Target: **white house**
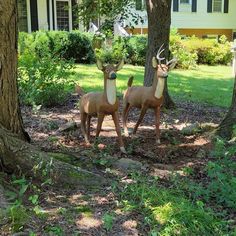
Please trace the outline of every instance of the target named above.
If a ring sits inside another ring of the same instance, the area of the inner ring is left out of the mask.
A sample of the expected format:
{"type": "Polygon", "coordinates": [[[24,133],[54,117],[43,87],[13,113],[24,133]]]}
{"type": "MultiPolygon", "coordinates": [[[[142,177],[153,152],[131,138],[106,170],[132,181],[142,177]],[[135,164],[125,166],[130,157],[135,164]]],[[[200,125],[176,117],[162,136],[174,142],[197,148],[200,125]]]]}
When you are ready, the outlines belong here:
{"type": "MultiPolygon", "coordinates": [[[[180,34],[188,36],[191,35],[195,35],[199,37],[217,37],[221,35],[226,35],[229,40],[236,39],[236,0],[172,0],[171,27],[177,28],[180,34]]],[[[144,23],[142,24],[136,25],[132,32],[135,34],[144,32],[145,34],[147,31],[147,17],[145,7],[145,0],[136,0],[136,12],[144,18],[144,23]]]]}
{"type": "MultiPolygon", "coordinates": [[[[236,0],[172,0],[171,27],[177,28],[181,35],[195,35],[199,37],[217,37],[220,35],[226,35],[229,40],[236,39],[236,0]]],[[[17,0],[18,4],[19,28],[21,31],[32,32],[40,29],[49,30],[71,30],[77,28],[75,15],[73,9],[78,0],[17,0]]],[[[140,33],[147,33],[147,16],[145,8],[145,0],[136,0],[136,9],[133,9],[145,19],[143,24],[136,25],[134,29],[129,31],[135,34],[140,33]]]]}
{"type": "Polygon", "coordinates": [[[19,30],[29,32],[36,31],[40,29],[45,30],[65,30],[69,31],[76,28],[76,17],[73,11],[73,8],[76,4],[77,0],[17,0],[18,10],[18,20],[19,30]]]}

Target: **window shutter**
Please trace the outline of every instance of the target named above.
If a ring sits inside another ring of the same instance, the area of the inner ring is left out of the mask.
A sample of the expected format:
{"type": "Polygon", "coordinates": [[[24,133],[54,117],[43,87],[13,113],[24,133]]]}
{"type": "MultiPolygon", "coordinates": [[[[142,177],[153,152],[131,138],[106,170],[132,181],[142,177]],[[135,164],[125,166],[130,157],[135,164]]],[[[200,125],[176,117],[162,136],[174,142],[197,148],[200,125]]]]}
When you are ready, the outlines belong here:
{"type": "Polygon", "coordinates": [[[178,12],[179,10],[179,0],[173,0],[173,10],[174,12],[178,12]]]}
{"type": "Polygon", "coordinates": [[[212,0],[208,0],[207,5],[207,12],[212,12],[212,0]]]}
{"type": "Polygon", "coordinates": [[[38,26],[38,12],[37,5],[37,1],[31,0],[30,1],[30,5],[31,21],[31,30],[33,31],[37,31],[39,29],[38,26]]]}
{"type": "Polygon", "coordinates": [[[197,12],[197,0],[192,0],[192,12],[197,12]]]}
{"type": "Polygon", "coordinates": [[[229,5],[229,0],[224,0],[224,13],[228,13],[229,5]]]}

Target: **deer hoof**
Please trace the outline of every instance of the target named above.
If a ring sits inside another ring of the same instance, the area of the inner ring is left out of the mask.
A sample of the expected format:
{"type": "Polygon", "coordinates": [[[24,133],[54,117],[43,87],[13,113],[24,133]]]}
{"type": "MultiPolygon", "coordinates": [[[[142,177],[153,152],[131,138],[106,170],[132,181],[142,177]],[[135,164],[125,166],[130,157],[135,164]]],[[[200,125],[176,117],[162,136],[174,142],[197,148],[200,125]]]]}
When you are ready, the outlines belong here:
{"type": "Polygon", "coordinates": [[[122,153],[127,154],[127,153],[124,147],[120,147],[121,154],[122,153]]]}
{"type": "Polygon", "coordinates": [[[156,144],[159,144],[157,145],[161,144],[160,139],[156,139],[156,144]]]}

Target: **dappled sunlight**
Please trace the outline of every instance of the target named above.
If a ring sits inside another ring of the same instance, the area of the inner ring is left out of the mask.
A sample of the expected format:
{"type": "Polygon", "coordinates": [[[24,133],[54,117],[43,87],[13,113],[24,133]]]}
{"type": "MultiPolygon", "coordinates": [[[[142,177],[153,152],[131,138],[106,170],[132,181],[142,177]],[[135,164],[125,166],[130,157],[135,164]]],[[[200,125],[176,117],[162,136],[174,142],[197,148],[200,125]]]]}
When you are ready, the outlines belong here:
{"type": "Polygon", "coordinates": [[[97,228],[101,227],[102,223],[102,221],[93,217],[83,216],[81,217],[79,217],[81,218],[76,220],[76,224],[79,229],[87,230],[93,228],[97,228]]]}
{"type": "Polygon", "coordinates": [[[172,204],[171,202],[168,202],[158,207],[154,207],[152,208],[151,206],[151,210],[153,211],[154,216],[158,223],[162,225],[166,223],[170,220],[173,215],[173,211],[172,204]]]}

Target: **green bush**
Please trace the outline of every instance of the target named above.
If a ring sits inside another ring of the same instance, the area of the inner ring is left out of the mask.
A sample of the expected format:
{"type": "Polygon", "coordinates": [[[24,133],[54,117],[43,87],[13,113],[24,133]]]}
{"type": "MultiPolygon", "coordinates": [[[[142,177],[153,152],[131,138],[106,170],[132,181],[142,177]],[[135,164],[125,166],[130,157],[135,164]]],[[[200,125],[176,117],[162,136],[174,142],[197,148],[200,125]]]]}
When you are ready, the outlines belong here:
{"type": "Polygon", "coordinates": [[[197,58],[197,53],[193,51],[191,51],[181,42],[183,42],[180,36],[177,32],[175,33],[172,32],[171,34],[170,41],[170,49],[172,56],[177,58],[178,59],[176,67],[179,68],[187,69],[196,66],[197,58]]]}
{"type": "Polygon", "coordinates": [[[196,37],[192,37],[188,39],[182,41],[183,45],[192,53],[196,53],[197,55],[197,63],[199,64],[218,65],[216,64],[226,65],[231,62],[232,58],[232,54],[230,51],[230,44],[227,40],[226,42],[225,36],[222,36],[218,42],[214,39],[200,39],[196,37]]]}
{"type": "Polygon", "coordinates": [[[23,34],[19,36],[25,39],[20,41],[19,50],[18,73],[18,77],[20,97],[21,101],[25,104],[30,105],[38,105],[51,106],[58,105],[64,103],[68,96],[68,93],[66,87],[71,82],[67,79],[69,70],[72,68],[72,63],[68,61],[62,59],[52,53],[50,49],[50,40],[45,33],[38,32],[37,34],[33,35],[29,35],[23,34]]]}
{"type": "Polygon", "coordinates": [[[141,35],[136,35],[129,38],[126,43],[127,53],[127,63],[135,65],[140,65],[144,66],[145,65],[145,61],[147,48],[147,36],[141,35]]]}
{"type": "Polygon", "coordinates": [[[24,51],[25,47],[30,44],[34,44],[35,51],[40,57],[40,52],[45,50],[45,48],[49,48],[52,56],[56,56],[68,60],[72,59],[78,63],[84,63],[88,64],[96,62],[95,61],[94,53],[92,47],[92,35],[87,33],[82,33],[79,31],[66,32],[66,31],[40,31],[30,34],[24,33],[20,33],[19,40],[19,48],[20,52],[24,51]]]}
{"type": "MultiPolygon", "coordinates": [[[[66,32],[64,31],[51,31],[47,32],[37,32],[30,35],[21,32],[19,39],[19,47],[21,52],[29,44],[34,44],[37,53],[40,57],[40,52],[45,50],[45,47],[49,47],[52,55],[66,59],[72,59],[79,63],[84,63],[89,64],[95,62],[95,57],[92,45],[94,45],[93,39],[93,35],[88,33],[83,33],[79,31],[66,32]]],[[[226,41],[226,36],[222,36],[218,42],[212,39],[201,39],[194,37],[183,39],[181,37],[177,32],[177,30],[171,30],[170,39],[170,49],[172,56],[177,57],[178,60],[177,67],[186,69],[197,66],[195,64],[205,64],[212,65],[221,64],[225,65],[231,62],[232,54],[230,51],[230,43],[226,41]]],[[[126,55],[126,62],[130,64],[144,66],[147,48],[147,35],[136,35],[126,38],[114,37],[113,46],[115,49],[117,56],[121,55],[126,55]]]]}

